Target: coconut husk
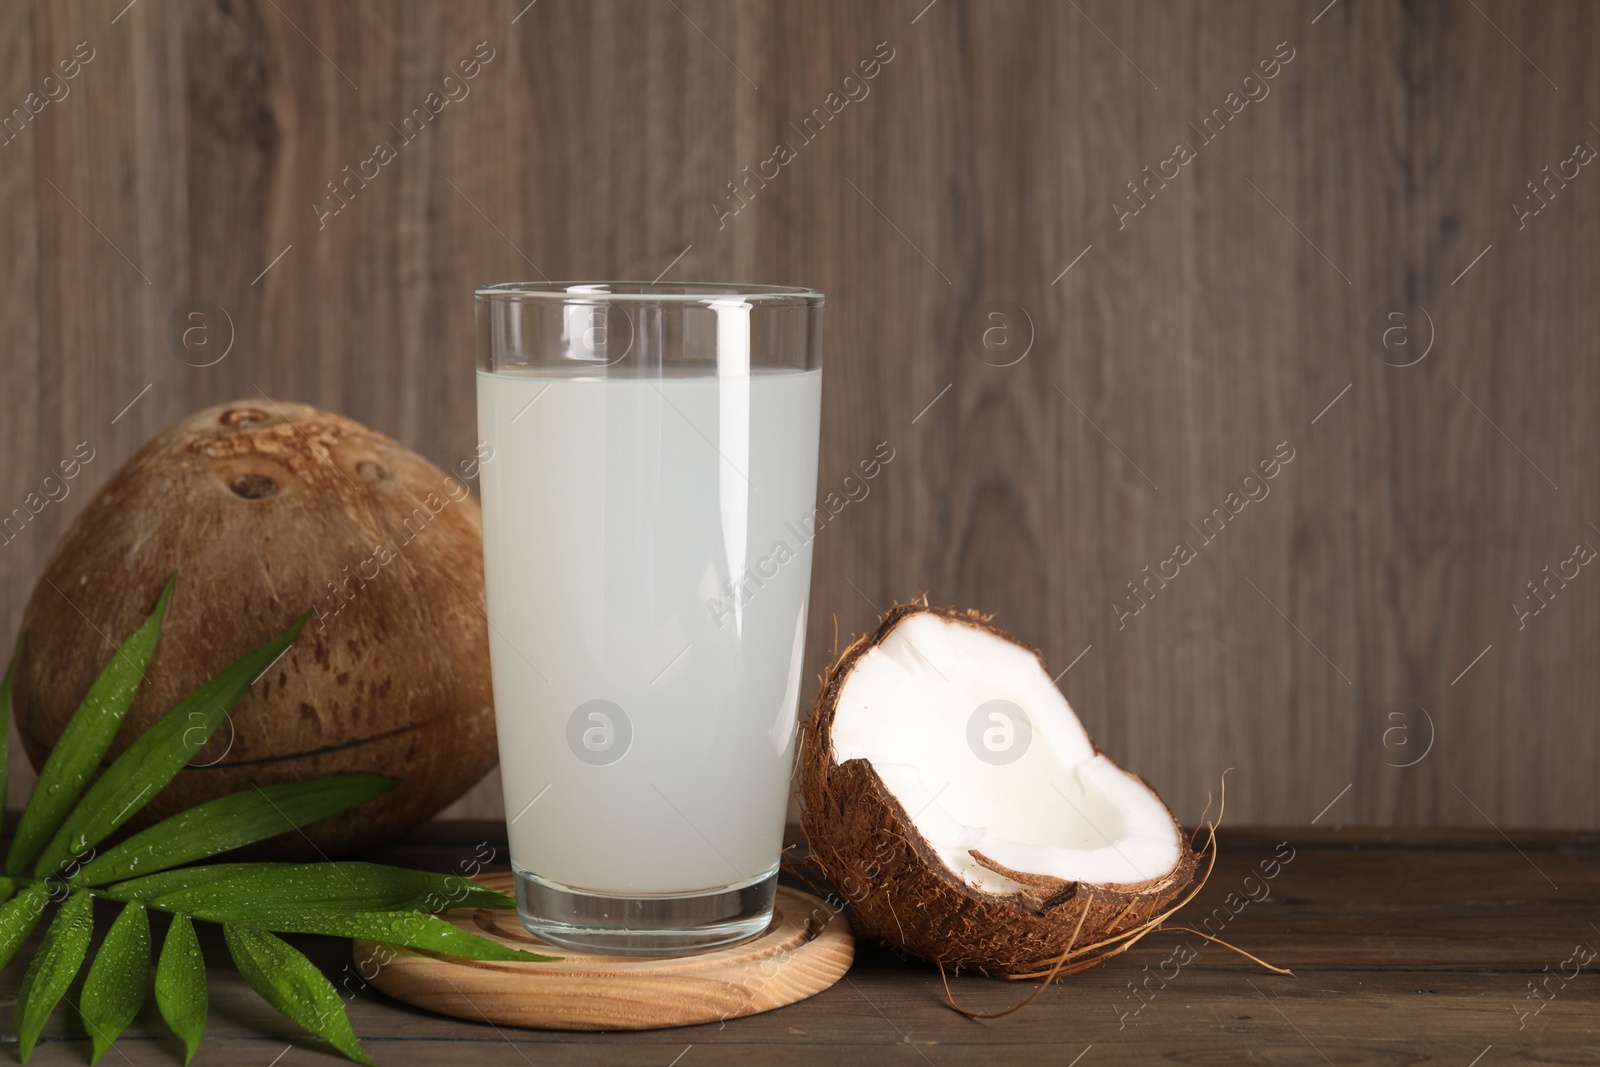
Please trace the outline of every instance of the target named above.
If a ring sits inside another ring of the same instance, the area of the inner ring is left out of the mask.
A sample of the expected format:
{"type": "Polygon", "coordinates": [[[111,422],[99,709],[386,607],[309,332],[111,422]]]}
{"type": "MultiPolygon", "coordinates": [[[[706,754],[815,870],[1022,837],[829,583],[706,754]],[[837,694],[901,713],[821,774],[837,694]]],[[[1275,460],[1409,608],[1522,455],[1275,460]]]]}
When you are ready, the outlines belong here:
{"type": "Polygon", "coordinates": [[[1179,831],[1180,857],[1173,869],[1163,877],[1138,884],[1093,885],[1011,870],[975,852],[980,864],[1023,885],[1016,893],[997,894],[973,888],[946,867],[913,827],[911,816],[863,758],[837,763],[830,733],[840,692],[859,660],[909,617],[923,612],[986,631],[1044,657],[975,611],[928,606],[924,599],[890,608],[874,630],[856,639],[825,673],[809,719],[804,725],[800,782],[803,825],[812,858],[850,901],[855,931],[908,954],[957,970],[971,970],[1001,978],[1032,976],[1051,969],[1064,954],[1127,936],[1153,924],[1193,881],[1197,861],[1186,834],[1179,831]]]}
{"type": "Polygon", "coordinates": [[[28,757],[38,768],[118,643],[141,623],[171,575],[178,578],[156,650],[107,762],[194,688],[310,611],[297,641],[245,695],[191,764],[138,815],[135,828],[220,795],[263,785],[357,771],[400,778],[403,784],[370,803],[278,840],[275,853],[314,859],[373,848],[424,821],[483,777],[497,761],[484,606],[480,507],[461,482],[400,444],[348,418],[306,405],[262,396],[198,411],[159,434],[117,471],[78,516],[54,552],[22,615],[28,642],[14,680],[14,718],[28,757]]]}

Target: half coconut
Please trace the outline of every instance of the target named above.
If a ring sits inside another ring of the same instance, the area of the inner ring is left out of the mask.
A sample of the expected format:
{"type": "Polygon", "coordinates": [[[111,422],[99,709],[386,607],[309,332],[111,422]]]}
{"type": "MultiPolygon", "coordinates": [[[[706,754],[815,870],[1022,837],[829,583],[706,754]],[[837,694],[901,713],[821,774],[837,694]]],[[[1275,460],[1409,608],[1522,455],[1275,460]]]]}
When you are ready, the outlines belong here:
{"type": "Polygon", "coordinates": [[[1034,977],[1063,961],[1147,930],[1193,881],[1197,861],[1188,839],[1153,788],[1100,753],[1049,675],[1041,655],[990,624],[988,616],[916,603],[892,608],[873,632],[856,640],[826,673],[806,732],[801,771],[802,820],[812,856],[851,904],[858,931],[931,962],[1001,977],[1034,977]]]}

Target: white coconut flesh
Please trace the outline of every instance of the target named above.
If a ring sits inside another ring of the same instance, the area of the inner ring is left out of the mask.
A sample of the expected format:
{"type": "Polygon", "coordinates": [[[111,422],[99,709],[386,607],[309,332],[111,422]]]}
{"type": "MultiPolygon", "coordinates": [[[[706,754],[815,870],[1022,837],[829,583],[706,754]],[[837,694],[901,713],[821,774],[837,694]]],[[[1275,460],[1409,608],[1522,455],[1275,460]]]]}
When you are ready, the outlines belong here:
{"type": "Polygon", "coordinates": [[[1181,857],[1180,833],[1166,807],[1148,786],[1096,752],[1080,721],[1032,652],[989,631],[927,612],[905,618],[877,645],[861,656],[839,691],[830,735],[837,763],[864,758],[909,815],[915,829],[945,865],[971,887],[994,894],[1016,893],[1023,885],[977,862],[973,851],[1012,871],[1098,885],[1125,885],[1158,879],[1172,872],[1181,857]]]}

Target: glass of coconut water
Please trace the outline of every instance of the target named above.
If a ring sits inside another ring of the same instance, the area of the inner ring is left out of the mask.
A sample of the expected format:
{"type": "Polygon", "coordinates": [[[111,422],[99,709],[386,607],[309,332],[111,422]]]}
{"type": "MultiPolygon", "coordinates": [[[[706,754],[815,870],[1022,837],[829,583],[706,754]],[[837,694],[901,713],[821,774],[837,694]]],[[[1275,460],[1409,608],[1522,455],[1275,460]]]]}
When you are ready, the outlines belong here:
{"type": "Polygon", "coordinates": [[[490,654],[508,829],[521,923],[552,945],[623,955],[681,955],[729,945],[761,933],[771,920],[793,757],[806,627],[819,434],[821,293],[804,288],[616,283],[521,283],[490,286],[476,291],[477,381],[490,654]]]}

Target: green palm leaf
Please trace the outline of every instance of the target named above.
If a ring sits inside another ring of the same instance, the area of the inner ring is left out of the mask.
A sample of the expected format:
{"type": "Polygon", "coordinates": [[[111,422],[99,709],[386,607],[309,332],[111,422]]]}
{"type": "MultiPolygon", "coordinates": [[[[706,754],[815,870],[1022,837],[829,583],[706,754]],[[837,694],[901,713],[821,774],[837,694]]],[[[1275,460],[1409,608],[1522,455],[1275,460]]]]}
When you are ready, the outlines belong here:
{"type": "Polygon", "coordinates": [[[77,891],[70,896],[47,929],[39,948],[23,978],[16,1005],[13,1026],[18,1039],[19,1054],[24,1063],[29,1058],[47,1020],[78,972],[87,950],[93,925],[92,910],[93,897],[86,891],[77,891]]]}
{"type": "Polygon", "coordinates": [[[219,922],[245,922],[252,926],[281,933],[318,934],[371,941],[440,953],[465,959],[513,962],[550,962],[560,958],[540,955],[511,948],[464,930],[433,915],[416,911],[312,911],[297,907],[245,908],[234,905],[196,913],[194,917],[219,922]]]}
{"type": "MultiPolygon", "coordinates": [[[[80,1012],[92,1035],[96,1061],[115,1042],[144,1004],[151,952],[148,908],[173,913],[154,978],[161,1016],[184,1043],[186,1064],[198,1049],[207,1011],[205,967],[192,919],[221,922],[230,952],[250,985],[279,1011],[356,1062],[371,1064],[355,1037],[338,993],[316,967],[272,932],[320,934],[356,938],[479,960],[546,961],[558,958],[518,951],[464,930],[431,914],[452,907],[513,908],[511,897],[463,878],[360,862],[307,864],[239,863],[184,866],[300,827],[371,800],[399,784],[380,775],[358,774],[240,790],[171,817],[114,846],[69,875],[64,868],[113,833],[163,789],[201,748],[249,687],[297,637],[305,616],[267,645],[240,658],[189,695],[143,733],[91,783],[130,706],[155,647],[174,583],[169,582],[153,612],[104,669],[46,761],[0,875],[0,967],[8,963],[38,924],[56,888],[74,890],[48,928],[24,976],[14,1020],[20,1055],[29,1058],[49,1017],[81,969],[92,935],[95,895],[124,902],[85,978],[80,1012]],[[31,862],[34,880],[16,876],[31,862]]],[[[6,742],[13,674],[24,644],[20,636],[0,688],[0,795],[4,794],[6,742]]]]}
{"type": "Polygon", "coordinates": [[[345,1014],[343,1002],[334,986],[305,956],[271,933],[231,923],[224,926],[224,935],[230,952],[241,974],[258,993],[284,1015],[307,1030],[326,1039],[348,1058],[369,1067],[377,1067],[362,1049],[345,1014]]]}
{"type": "Polygon", "coordinates": [[[6,859],[6,874],[20,873],[59,828],[110,747],[134,699],[156,644],[176,577],[169,580],[151,614],[111,658],[64,729],[41,770],[22,815],[6,859]]]}
{"type": "Polygon", "coordinates": [[[35,876],[43,876],[74,855],[82,855],[125,822],[159,792],[204,745],[213,731],[256,679],[295,639],[308,616],[302,616],[290,628],[266,645],[243,656],[200,687],[142,733],[99,778],[49,842],[34,869],[35,876]]]}
{"type": "Polygon", "coordinates": [[[173,916],[160,956],[155,982],[156,1001],[164,1020],[185,1045],[185,1064],[194,1057],[202,1034],[208,1007],[204,960],[192,922],[187,916],[178,914],[173,916]]]}
{"type": "Polygon", "coordinates": [[[354,774],[246,789],[201,804],[169,818],[118,844],[83,867],[71,881],[78,884],[99,885],[128,878],[136,872],[155,873],[270,838],[364,803],[392,789],[399,780],[369,774],[354,774]]]}
{"type": "Polygon", "coordinates": [[[0,968],[8,963],[36,926],[49,900],[50,888],[43,882],[34,882],[26,886],[19,894],[0,906],[0,968]]]}
{"type": "Polygon", "coordinates": [[[104,938],[86,976],[80,1000],[80,1012],[93,1040],[92,1064],[98,1060],[136,1016],[143,1004],[150,977],[151,936],[146,909],[134,902],[124,907],[104,938]]]}
{"type": "Polygon", "coordinates": [[[203,918],[222,913],[227,920],[251,922],[253,916],[279,913],[286,909],[431,912],[453,907],[513,908],[515,904],[510,896],[457,876],[436,874],[365,862],[327,862],[307,864],[256,862],[206,865],[164,872],[111,885],[105,892],[116,899],[139,900],[163,910],[179,911],[203,918]]]}

